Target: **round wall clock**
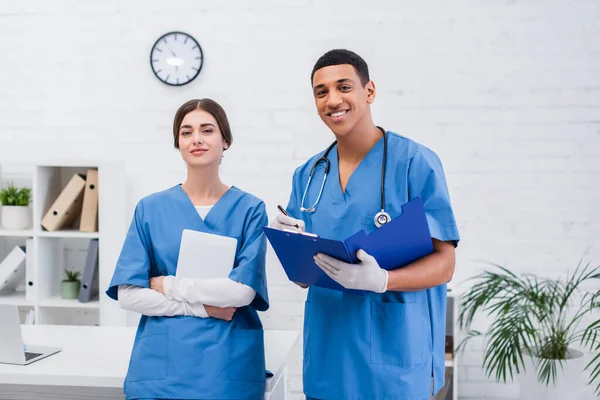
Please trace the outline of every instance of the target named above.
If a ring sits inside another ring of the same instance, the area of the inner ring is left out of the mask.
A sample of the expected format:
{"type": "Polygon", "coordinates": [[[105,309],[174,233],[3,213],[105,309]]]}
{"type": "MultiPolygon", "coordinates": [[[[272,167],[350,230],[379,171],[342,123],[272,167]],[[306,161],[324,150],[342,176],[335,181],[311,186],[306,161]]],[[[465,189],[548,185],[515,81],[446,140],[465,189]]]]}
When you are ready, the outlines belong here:
{"type": "Polygon", "coordinates": [[[157,78],[166,84],[173,86],[182,86],[194,80],[199,74],[203,64],[203,53],[199,44],[191,35],[181,32],[169,32],[160,37],[154,44],[150,53],[150,62],[152,70],[157,78]]]}

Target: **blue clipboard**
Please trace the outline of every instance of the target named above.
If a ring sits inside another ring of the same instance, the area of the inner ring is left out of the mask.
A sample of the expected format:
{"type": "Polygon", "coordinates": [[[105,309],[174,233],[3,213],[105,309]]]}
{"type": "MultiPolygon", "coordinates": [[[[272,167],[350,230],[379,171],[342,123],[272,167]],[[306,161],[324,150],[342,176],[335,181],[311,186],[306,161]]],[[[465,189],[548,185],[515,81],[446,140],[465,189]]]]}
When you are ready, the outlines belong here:
{"type": "Polygon", "coordinates": [[[314,262],[313,256],[320,252],[350,263],[359,263],[356,253],[360,248],[374,257],[382,268],[389,270],[399,268],[433,252],[433,246],[429,228],[421,198],[417,197],[402,206],[402,213],[388,223],[368,234],[363,229],[343,241],[327,239],[304,233],[299,233],[265,227],[263,229],[290,281],[337,290],[355,292],[344,288],[325,274],[314,262]]]}

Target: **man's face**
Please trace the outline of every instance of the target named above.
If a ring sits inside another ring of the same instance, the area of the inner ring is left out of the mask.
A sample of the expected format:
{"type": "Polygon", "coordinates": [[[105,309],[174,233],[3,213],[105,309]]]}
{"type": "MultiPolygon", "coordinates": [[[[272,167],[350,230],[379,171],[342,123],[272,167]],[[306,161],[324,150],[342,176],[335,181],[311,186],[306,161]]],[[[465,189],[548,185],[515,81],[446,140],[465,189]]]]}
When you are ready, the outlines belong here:
{"type": "Polygon", "coordinates": [[[370,115],[370,103],[375,99],[375,85],[370,81],[363,87],[354,67],[348,64],[329,66],[316,70],[313,79],[313,93],[318,113],[326,125],[338,136],[343,136],[353,131],[355,127],[363,121],[364,117],[370,115]]]}

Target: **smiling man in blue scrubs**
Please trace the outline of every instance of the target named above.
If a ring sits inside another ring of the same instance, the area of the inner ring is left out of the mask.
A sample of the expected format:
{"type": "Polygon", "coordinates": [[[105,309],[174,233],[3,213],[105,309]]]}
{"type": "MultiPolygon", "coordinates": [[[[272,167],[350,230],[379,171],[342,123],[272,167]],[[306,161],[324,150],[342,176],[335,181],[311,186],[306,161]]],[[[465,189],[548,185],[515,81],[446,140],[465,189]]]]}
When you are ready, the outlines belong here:
{"type": "Polygon", "coordinates": [[[401,205],[420,195],[426,212],[434,249],[433,253],[406,266],[388,272],[382,269],[373,257],[361,250],[357,255],[361,261],[358,265],[350,265],[322,254],[315,258],[316,263],[332,278],[347,288],[363,290],[365,295],[313,287],[309,288],[305,309],[304,336],[304,392],[308,398],[328,400],[426,400],[443,387],[447,282],[451,280],[455,265],[455,250],[459,237],[441,161],[433,151],[401,135],[376,126],[372,119],[370,107],[376,96],[375,84],[370,80],[367,64],[359,55],[347,50],[332,50],[321,57],[314,66],[311,79],[314,98],[319,116],[334,134],[337,141],[327,156],[330,163],[329,174],[325,180],[325,162],[316,167],[309,186],[309,175],[315,163],[326,151],[320,152],[295,171],[287,211],[290,216],[278,215],[271,225],[276,228],[305,230],[327,238],[343,240],[362,229],[369,233],[377,229],[373,217],[382,210],[382,190],[384,191],[385,211],[393,218],[401,214],[401,205]],[[388,150],[384,176],[382,168],[384,148],[388,150]]]}

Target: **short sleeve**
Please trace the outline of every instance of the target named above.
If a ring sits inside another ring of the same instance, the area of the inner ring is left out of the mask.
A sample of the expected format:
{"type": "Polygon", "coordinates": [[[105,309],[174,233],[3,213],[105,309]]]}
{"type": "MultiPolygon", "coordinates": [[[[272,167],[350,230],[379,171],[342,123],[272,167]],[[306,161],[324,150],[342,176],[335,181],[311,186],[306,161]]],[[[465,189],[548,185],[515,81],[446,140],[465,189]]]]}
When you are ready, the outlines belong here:
{"type": "Polygon", "coordinates": [[[146,288],[149,288],[149,281],[151,264],[149,251],[151,247],[147,237],[146,226],[144,216],[143,204],[141,201],[136,207],[133,218],[124,243],[112,278],[109,287],[106,292],[108,296],[115,300],[118,300],[118,286],[123,284],[134,285],[146,288]]]}
{"type": "Polygon", "coordinates": [[[296,218],[300,218],[301,214],[300,207],[301,207],[300,202],[301,200],[299,196],[300,191],[299,187],[300,183],[299,174],[298,170],[296,170],[293,175],[292,182],[292,188],[290,196],[286,210],[290,216],[296,218]]]}
{"type": "Polygon", "coordinates": [[[269,307],[266,272],[266,237],[261,227],[268,225],[268,219],[264,203],[262,201],[254,210],[249,219],[245,222],[241,247],[236,257],[235,266],[229,276],[230,279],[241,283],[251,287],[256,292],[256,296],[250,305],[259,311],[266,311],[269,307]]]}
{"type": "Polygon", "coordinates": [[[411,160],[408,173],[408,188],[410,201],[420,195],[423,202],[430,231],[431,237],[443,241],[454,241],[456,246],[460,239],[455,217],[452,208],[445,176],[441,161],[437,155],[432,151],[428,149],[420,149],[411,160]]]}

